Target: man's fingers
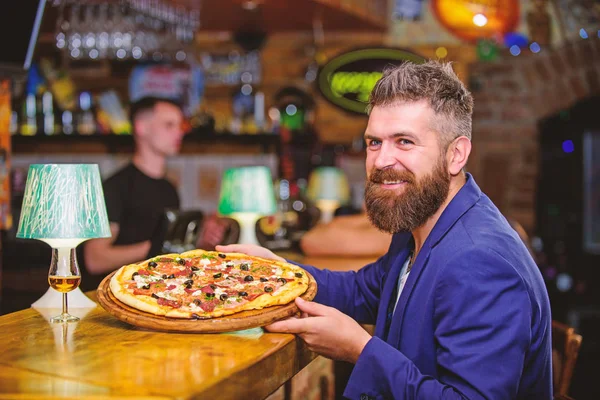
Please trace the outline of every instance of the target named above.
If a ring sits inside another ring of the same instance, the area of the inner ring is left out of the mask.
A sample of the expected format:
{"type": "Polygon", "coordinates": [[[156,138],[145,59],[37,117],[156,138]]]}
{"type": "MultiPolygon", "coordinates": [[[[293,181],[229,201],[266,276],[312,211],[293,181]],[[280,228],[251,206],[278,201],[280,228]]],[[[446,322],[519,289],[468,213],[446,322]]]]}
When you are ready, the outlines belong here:
{"type": "Polygon", "coordinates": [[[221,252],[230,253],[234,253],[232,252],[239,253],[250,254],[253,252],[251,251],[255,249],[255,246],[250,245],[234,244],[230,244],[232,245],[227,245],[223,246],[223,245],[216,246],[216,250],[221,252]]]}
{"type": "Polygon", "coordinates": [[[216,249],[218,251],[228,253],[241,253],[249,255],[254,256],[260,257],[268,259],[272,259],[284,262],[286,261],[284,259],[276,255],[269,250],[263,247],[255,245],[231,244],[232,245],[221,246],[217,246],[216,249]]]}
{"type": "Polygon", "coordinates": [[[296,333],[298,334],[306,332],[307,326],[307,319],[290,318],[282,321],[278,321],[264,327],[271,332],[290,333],[296,333]]]}
{"type": "Polygon", "coordinates": [[[313,302],[307,301],[299,297],[295,299],[296,304],[302,312],[312,316],[322,316],[331,315],[332,308],[313,302]]]}

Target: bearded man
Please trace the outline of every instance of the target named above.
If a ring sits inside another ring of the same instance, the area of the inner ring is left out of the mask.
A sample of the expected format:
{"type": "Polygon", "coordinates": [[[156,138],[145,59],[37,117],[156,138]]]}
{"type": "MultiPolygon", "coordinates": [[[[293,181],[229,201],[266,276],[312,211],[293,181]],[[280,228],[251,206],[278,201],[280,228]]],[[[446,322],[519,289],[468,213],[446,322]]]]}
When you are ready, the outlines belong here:
{"type": "MultiPolygon", "coordinates": [[[[551,318],[549,302],[542,277],[524,244],[489,198],[479,189],[472,176],[464,171],[471,149],[472,96],[447,64],[430,62],[419,65],[408,63],[385,72],[371,94],[369,119],[365,134],[367,148],[366,165],[368,180],[365,195],[366,208],[371,222],[382,231],[394,234],[387,254],[356,272],[335,272],[304,266],[318,281],[318,293],[313,302],[295,300],[303,316],[273,323],[268,331],[298,333],[312,350],[327,357],[356,363],[343,396],[353,399],[552,399],[551,318]],[[376,324],[372,338],[358,323],[376,324]]],[[[238,251],[269,258],[278,257],[264,248],[234,245],[217,248],[222,251],[238,251]]]]}

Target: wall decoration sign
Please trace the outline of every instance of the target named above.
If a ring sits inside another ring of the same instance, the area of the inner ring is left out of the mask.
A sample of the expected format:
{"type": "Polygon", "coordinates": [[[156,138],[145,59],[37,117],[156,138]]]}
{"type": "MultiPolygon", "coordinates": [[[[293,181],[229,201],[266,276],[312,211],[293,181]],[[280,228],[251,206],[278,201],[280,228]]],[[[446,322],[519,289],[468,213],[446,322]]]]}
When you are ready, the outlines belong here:
{"type": "Polygon", "coordinates": [[[520,11],[519,0],[432,0],[432,7],[434,14],[439,22],[452,33],[460,38],[470,42],[475,42],[480,39],[492,38],[497,39],[502,39],[506,33],[513,32],[517,27],[520,20],[520,11]]]}
{"type": "Polygon", "coordinates": [[[324,97],[335,105],[344,110],[360,114],[365,114],[369,96],[376,82],[381,78],[383,70],[387,67],[409,62],[421,63],[425,62],[425,58],[413,53],[404,50],[391,48],[370,48],[355,50],[339,55],[332,59],[320,69],[317,81],[319,90],[324,97]]]}
{"type": "Polygon", "coordinates": [[[131,101],[136,101],[146,96],[150,96],[168,98],[177,101],[182,104],[185,115],[189,117],[197,110],[204,92],[204,77],[201,69],[195,65],[187,65],[184,67],[174,66],[166,64],[149,64],[147,65],[138,65],[132,69],[129,80],[129,96],[131,101]]]}

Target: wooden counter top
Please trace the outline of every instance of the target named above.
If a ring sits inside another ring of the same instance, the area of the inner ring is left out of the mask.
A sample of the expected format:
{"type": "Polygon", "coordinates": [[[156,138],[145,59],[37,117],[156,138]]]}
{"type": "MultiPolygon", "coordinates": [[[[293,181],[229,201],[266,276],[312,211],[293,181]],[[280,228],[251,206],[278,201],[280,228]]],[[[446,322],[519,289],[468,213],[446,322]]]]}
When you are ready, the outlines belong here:
{"type": "Polygon", "coordinates": [[[39,399],[69,396],[79,399],[101,397],[169,399],[186,399],[237,398],[260,399],[269,395],[310,362],[316,355],[308,351],[301,340],[292,335],[264,333],[259,329],[226,334],[180,334],[155,332],[139,329],[117,320],[99,307],[93,309],[72,309],[73,314],[82,316],[82,321],[72,324],[51,324],[46,320],[60,310],[43,310],[44,315],[32,308],[0,317],[0,398],[24,398],[39,399]]]}
{"type": "MultiPolygon", "coordinates": [[[[70,309],[72,313],[83,318],[79,322],[65,325],[48,323],[48,319],[61,310],[37,310],[31,308],[0,317],[0,398],[36,399],[65,398],[90,399],[94,398],[179,399],[261,399],[268,396],[314,359],[316,355],[308,350],[302,340],[293,335],[265,333],[260,329],[224,334],[184,334],[155,332],[134,327],[118,320],[99,306],[93,309],[70,309]]],[[[376,258],[305,257],[298,261],[324,269],[339,270],[357,270],[376,258]]],[[[95,300],[95,292],[87,294],[95,300]]]]}

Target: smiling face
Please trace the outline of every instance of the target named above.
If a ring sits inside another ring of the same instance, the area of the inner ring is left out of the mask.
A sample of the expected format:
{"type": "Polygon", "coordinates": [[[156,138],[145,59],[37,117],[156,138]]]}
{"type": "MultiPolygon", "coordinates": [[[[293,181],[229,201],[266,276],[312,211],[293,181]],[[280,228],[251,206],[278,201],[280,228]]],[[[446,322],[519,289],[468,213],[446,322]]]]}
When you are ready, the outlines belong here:
{"type": "Polygon", "coordinates": [[[367,184],[365,194],[365,202],[369,218],[376,227],[385,232],[394,233],[402,231],[411,231],[423,225],[440,207],[448,197],[451,178],[446,157],[446,146],[440,139],[440,135],[431,128],[436,120],[436,115],[425,100],[414,102],[398,102],[391,105],[374,107],[371,112],[365,135],[367,146],[366,168],[367,172],[367,184]]]}

